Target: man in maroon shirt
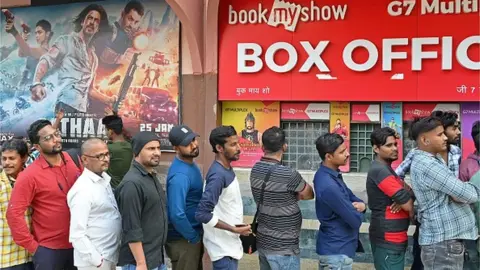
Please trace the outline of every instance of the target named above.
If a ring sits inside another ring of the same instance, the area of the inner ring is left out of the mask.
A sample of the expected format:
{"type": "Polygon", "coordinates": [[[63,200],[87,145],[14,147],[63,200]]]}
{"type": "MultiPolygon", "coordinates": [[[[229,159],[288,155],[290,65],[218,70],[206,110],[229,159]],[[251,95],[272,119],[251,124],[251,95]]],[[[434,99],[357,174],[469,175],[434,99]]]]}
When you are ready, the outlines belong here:
{"type": "Polygon", "coordinates": [[[71,158],[66,152],[62,152],[61,135],[60,131],[56,130],[48,120],[38,120],[29,127],[28,137],[36,149],[40,152],[40,156],[20,174],[12,194],[7,213],[7,220],[15,242],[33,254],[33,262],[36,269],[75,269],[73,262],[73,249],[69,241],[69,232],[70,214],[66,199],[68,192],[80,174],[80,171],[71,158]],[[30,207],[33,211],[32,216],[32,222],[33,234],[28,228],[23,214],[30,207]]]}

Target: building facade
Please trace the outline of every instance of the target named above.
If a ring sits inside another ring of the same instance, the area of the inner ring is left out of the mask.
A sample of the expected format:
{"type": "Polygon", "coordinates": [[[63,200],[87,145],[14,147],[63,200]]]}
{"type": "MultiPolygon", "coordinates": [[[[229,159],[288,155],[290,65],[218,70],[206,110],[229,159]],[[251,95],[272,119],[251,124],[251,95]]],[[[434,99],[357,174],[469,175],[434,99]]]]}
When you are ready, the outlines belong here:
{"type": "MultiPolygon", "coordinates": [[[[313,145],[316,137],[325,132],[336,132],[348,139],[351,155],[350,161],[344,169],[346,182],[359,197],[366,200],[365,182],[368,169],[373,156],[369,141],[369,133],[379,126],[389,126],[396,129],[402,137],[400,153],[404,155],[415,145],[407,137],[410,122],[416,117],[428,115],[433,110],[455,111],[459,114],[462,127],[462,149],[465,156],[473,151],[473,142],[469,135],[472,122],[480,118],[480,17],[478,0],[464,1],[372,1],[368,2],[304,0],[285,1],[281,0],[248,1],[234,0],[165,0],[181,22],[180,52],[180,119],[201,135],[201,154],[197,161],[205,173],[214,158],[207,138],[211,129],[220,124],[234,125],[242,136],[243,154],[236,166],[243,192],[245,215],[252,219],[255,209],[249,186],[249,170],[262,154],[258,139],[263,130],[273,125],[281,126],[287,133],[289,149],[284,158],[284,163],[301,171],[306,180],[311,183],[315,171],[321,162],[313,145]]],[[[313,202],[301,202],[303,221],[300,251],[305,265],[315,262],[315,236],[318,226],[313,202]]],[[[368,243],[369,214],[361,228],[361,237],[367,252],[356,256],[355,262],[368,264],[373,261],[368,243]]],[[[39,5],[33,0],[2,0],[1,7],[39,5]]],[[[166,171],[174,153],[164,153],[162,171],[166,171]]]]}

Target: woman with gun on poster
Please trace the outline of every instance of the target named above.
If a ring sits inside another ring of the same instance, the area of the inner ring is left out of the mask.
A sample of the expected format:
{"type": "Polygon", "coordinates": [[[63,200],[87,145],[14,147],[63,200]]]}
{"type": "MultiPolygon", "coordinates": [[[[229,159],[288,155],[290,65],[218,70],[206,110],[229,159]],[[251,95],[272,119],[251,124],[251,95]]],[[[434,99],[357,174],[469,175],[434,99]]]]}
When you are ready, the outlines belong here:
{"type": "Polygon", "coordinates": [[[21,26],[23,30],[21,36],[19,33],[14,24],[15,20],[15,16],[8,9],[2,10],[6,18],[6,22],[5,31],[13,35],[19,47],[18,57],[26,57],[26,65],[22,75],[22,78],[18,86],[22,87],[33,80],[33,75],[35,72],[36,67],[41,56],[49,50],[49,43],[53,35],[50,22],[46,20],[40,20],[36,23],[35,32],[35,38],[39,47],[31,47],[27,42],[29,36],[31,31],[30,27],[26,23],[22,23],[21,26]]]}

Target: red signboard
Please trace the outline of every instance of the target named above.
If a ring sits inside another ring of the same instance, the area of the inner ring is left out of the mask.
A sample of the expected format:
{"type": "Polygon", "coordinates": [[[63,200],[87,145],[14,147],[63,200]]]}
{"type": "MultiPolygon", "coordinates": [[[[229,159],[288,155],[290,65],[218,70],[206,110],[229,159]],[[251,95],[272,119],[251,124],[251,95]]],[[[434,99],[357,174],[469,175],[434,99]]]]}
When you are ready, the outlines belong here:
{"type": "Polygon", "coordinates": [[[281,103],[281,119],[284,120],[329,120],[330,116],[330,103],[281,103]]]}
{"type": "Polygon", "coordinates": [[[262,1],[244,0],[225,0],[220,2],[219,21],[219,100],[231,100],[364,101],[471,101],[480,98],[480,31],[479,0],[382,0],[360,1],[334,0],[266,0],[262,1]]]}
{"type": "Polygon", "coordinates": [[[460,118],[460,104],[450,104],[442,103],[444,104],[432,103],[403,103],[403,121],[411,121],[418,117],[425,117],[430,115],[434,111],[448,111],[455,112],[460,118]]]}
{"type": "Polygon", "coordinates": [[[380,122],[380,105],[378,104],[352,104],[352,113],[351,120],[354,122],[380,122]]]}

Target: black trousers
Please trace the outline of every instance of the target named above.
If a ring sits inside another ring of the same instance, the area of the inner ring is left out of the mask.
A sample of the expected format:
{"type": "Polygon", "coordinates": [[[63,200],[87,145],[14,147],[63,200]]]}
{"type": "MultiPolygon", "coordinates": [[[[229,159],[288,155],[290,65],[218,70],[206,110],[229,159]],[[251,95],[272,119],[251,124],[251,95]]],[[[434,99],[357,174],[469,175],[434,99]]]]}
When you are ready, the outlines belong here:
{"type": "Polygon", "coordinates": [[[33,257],[33,263],[36,270],[75,270],[78,269],[74,266],[73,249],[51,249],[44,247],[39,246],[33,257]]]}
{"type": "Polygon", "coordinates": [[[411,268],[411,270],[422,270],[424,269],[423,264],[421,258],[421,248],[419,244],[419,229],[421,224],[417,221],[416,224],[416,228],[415,232],[413,236],[413,252],[412,250],[413,256],[413,262],[411,268]]]}

